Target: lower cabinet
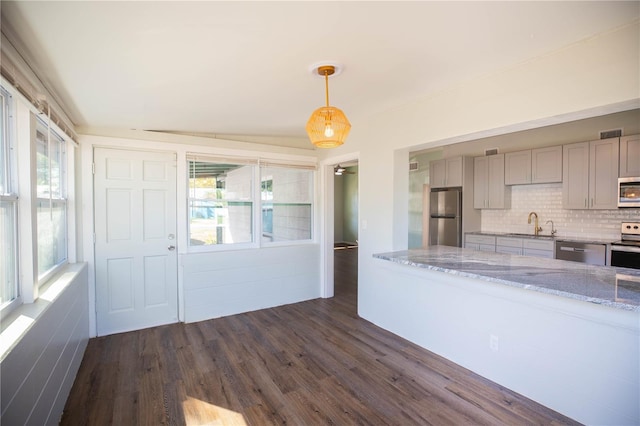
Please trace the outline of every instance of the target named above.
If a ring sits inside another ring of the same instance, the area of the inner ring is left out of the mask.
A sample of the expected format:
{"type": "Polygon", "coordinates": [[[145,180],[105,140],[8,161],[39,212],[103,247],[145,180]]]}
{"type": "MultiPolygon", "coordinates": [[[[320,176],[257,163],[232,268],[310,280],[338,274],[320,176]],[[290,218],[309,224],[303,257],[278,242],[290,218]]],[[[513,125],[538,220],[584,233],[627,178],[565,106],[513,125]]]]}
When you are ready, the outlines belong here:
{"type": "Polygon", "coordinates": [[[495,252],[496,242],[496,237],[489,235],[467,234],[465,236],[465,243],[464,247],[479,251],[484,251],[495,252]]]}
{"type": "Polygon", "coordinates": [[[510,237],[474,234],[466,234],[464,247],[475,250],[521,255],[554,259],[554,240],[510,237]]]}
{"type": "Polygon", "coordinates": [[[496,237],[496,252],[501,253],[506,253],[519,255],[523,255],[523,243],[522,239],[518,238],[506,237],[496,237]]]}
{"type": "Polygon", "coordinates": [[[555,258],[554,254],[555,244],[554,240],[545,240],[527,239],[523,239],[523,255],[528,256],[540,257],[553,259],[555,258]]]}

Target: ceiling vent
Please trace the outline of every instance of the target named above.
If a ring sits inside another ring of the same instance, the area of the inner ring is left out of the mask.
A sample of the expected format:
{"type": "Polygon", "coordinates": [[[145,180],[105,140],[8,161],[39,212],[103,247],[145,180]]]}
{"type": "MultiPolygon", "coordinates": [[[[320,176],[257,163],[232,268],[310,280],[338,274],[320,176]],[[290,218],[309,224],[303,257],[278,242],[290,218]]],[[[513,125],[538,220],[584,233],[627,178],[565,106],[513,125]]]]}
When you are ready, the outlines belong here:
{"type": "Polygon", "coordinates": [[[610,130],[600,131],[600,139],[606,139],[618,137],[621,137],[623,133],[623,129],[614,129],[610,130]]]}
{"type": "Polygon", "coordinates": [[[485,152],[485,156],[497,155],[498,153],[498,148],[493,148],[491,149],[486,149],[485,152]]]}
{"type": "Polygon", "coordinates": [[[409,171],[417,171],[419,168],[419,163],[416,161],[409,163],[409,171]]]}

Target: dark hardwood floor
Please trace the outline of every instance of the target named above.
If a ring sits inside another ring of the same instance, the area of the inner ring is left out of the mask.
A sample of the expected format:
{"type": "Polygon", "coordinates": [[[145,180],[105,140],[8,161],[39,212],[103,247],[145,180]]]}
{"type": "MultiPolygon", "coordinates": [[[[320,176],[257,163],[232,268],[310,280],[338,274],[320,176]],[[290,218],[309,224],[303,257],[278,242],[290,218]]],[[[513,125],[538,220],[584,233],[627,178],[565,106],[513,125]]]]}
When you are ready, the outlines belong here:
{"type": "Polygon", "coordinates": [[[196,425],[211,424],[254,425],[277,424],[308,425],[334,424],[399,425],[472,425],[571,424],[575,422],[375,326],[356,315],[357,273],[353,266],[357,259],[357,249],[336,250],[335,275],[335,298],[321,299],[191,324],[178,324],[91,339],[63,414],[61,425],[196,425]]]}

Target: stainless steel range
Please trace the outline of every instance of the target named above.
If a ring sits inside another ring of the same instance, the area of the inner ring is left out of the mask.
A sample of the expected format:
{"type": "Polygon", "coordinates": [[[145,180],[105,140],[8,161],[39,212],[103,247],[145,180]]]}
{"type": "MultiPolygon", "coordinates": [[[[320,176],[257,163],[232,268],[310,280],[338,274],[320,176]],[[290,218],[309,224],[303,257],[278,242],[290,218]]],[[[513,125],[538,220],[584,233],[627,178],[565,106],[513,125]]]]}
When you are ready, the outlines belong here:
{"type": "Polygon", "coordinates": [[[623,222],[621,225],[621,240],[611,244],[611,266],[626,267],[636,269],[640,269],[640,222],[623,222]]]}

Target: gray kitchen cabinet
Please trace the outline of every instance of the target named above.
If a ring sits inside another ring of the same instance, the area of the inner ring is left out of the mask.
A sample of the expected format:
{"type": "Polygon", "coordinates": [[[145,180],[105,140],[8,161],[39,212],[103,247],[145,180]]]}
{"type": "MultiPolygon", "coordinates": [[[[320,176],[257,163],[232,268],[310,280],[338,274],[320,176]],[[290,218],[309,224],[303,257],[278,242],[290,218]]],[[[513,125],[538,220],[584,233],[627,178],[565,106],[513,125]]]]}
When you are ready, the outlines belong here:
{"type": "Polygon", "coordinates": [[[611,138],[596,141],[571,144],[563,146],[563,209],[617,209],[617,185],[619,154],[619,138],[611,138]]]}
{"type": "Polygon", "coordinates": [[[430,162],[429,174],[430,180],[430,184],[432,188],[455,187],[461,187],[463,184],[463,156],[458,156],[434,161],[430,162]]]}
{"type": "Polygon", "coordinates": [[[463,247],[479,251],[495,252],[496,244],[496,237],[489,235],[465,234],[465,243],[463,247]]]}
{"type": "Polygon", "coordinates": [[[501,253],[506,253],[519,255],[523,254],[522,248],[523,244],[522,239],[518,238],[506,237],[496,237],[496,252],[501,253]]]}
{"type": "Polygon", "coordinates": [[[532,150],[527,150],[523,151],[505,153],[505,185],[531,184],[531,179],[532,155],[532,150]]]}
{"type": "Polygon", "coordinates": [[[538,183],[553,183],[562,181],[562,146],[549,147],[508,153],[505,154],[505,185],[512,185],[538,183]]]}
{"type": "Polygon", "coordinates": [[[505,185],[505,171],[504,154],[487,156],[474,158],[474,208],[479,209],[504,209],[510,207],[510,188],[505,185]]]}
{"type": "Polygon", "coordinates": [[[640,135],[633,135],[631,136],[625,136],[620,138],[620,157],[619,162],[620,166],[619,175],[621,177],[636,177],[640,176],[640,135]]]}
{"type": "Polygon", "coordinates": [[[496,252],[501,253],[506,253],[529,256],[554,259],[554,240],[542,239],[521,238],[509,237],[496,237],[496,252]]]}
{"type": "Polygon", "coordinates": [[[531,183],[553,183],[562,181],[562,156],[563,152],[561,144],[557,146],[535,149],[532,150],[531,161],[531,183]]]}
{"type": "Polygon", "coordinates": [[[553,259],[554,257],[555,244],[554,240],[550,240],[528,239],[524,238],[523,241],[523,255],[528,256],[547,258],[553,259]]]}

